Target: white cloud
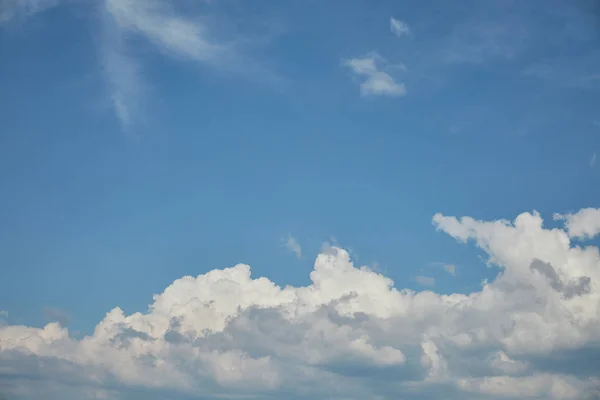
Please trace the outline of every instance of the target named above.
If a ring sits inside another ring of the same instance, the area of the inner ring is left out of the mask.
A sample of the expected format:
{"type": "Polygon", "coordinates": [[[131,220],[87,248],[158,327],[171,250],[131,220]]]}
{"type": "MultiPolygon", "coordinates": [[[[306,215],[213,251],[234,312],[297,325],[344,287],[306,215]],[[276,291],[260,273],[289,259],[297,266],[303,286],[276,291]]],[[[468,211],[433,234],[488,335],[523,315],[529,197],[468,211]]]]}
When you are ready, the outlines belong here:
{"type": "Polygon", "coordinates": [[[575,238],[590,239],[599,234],[600,232],[600,209],[592,208],[584,208],[573,214],[554,214],[554,220],[564,220],[566,229],[570,237],[575,238]]]}
{"type": "Polygon", "coordinates": [[[390,28],[391,32],[395,34],[396,36],[400,38],[404,36],[408,36],[412,35],[411,31],[409,27],[404,21],[398,20],[392,17],[390,19],[390,28]]]}
{"type": "Polygon", "coordinates": [[[503,374],[519,374],[525,371],[530,367],[526,363],[514,360],[510,358],[507,354],[502,351],[498,351],[497,353],[492,355],[490,363],[491,367],[497,371],[501,372],[503,374]]]}
{"type": "MultiPolygon", "coordinates": [[[[565,216],[565,229],[545,229],[539,213],[523,213],[513,221],[479,221],[468,217],[458,218],[437,214],[432,218],[435,227],[462,242],[473,241],[502,272],[474,293],[441,295],[429,290],[420,292],[395,288],[392,280],[368,268],[355,266],[347,252],[334,246],[317,256],[308,286],[280,287],[265,278],[252,278],[249,266],[241,264],[194,277],[181,277],[154,298],[147,312],[127,315],[118,307],[109,312],[90,335],[78,340],[70,336],[68,330],[53,322],[40,329],[16,325],[0,326],[0,369],[14,379],[0,382],[13,398],[28,398],[19,391],[28,390],[29,398],[39,398],[51,381],[56,391],[68,387],[92,393],[113,393],[124,396],[128,391],[143,390],[145,398],[174,397],[178,395],[233,398],[242,395],[260,399],[281,397],[354,399],[373,398],[472,398],[591,399],[598,394],[597,361],[600,354],[600,253],[597,247],[571,245],[572,235],[593,235],[599,209],[589,209],[565,216]]],[[[398,265],[402,264],[402,252],[398,252],[398,265]]]]}
{"type": "Polygon", "coordinates": [[[8,312],[4,310],[0,310],[0,317],[5,317],[7,318],[9,314],[8,313],[8,312]]]}
{"type": "Polygon", "coordinates": [[[594,167],[596,164],[597,157],[597,153],[594,151],[590,159],[589,164],[590,167],[594,167]]]}
{"type": "Polygon", "coordinates": [[[360,86],[362,96],[402,96],[406,94],[406,89],[404,83],[396,83],[392,76],[378,68],[377,61],[383,61],[376,53],[362,58],[355,58],[345,61],[344,65],[352,70],[355,75],[364,79],[360,86]]]}
{"type": "MultiPolygon", "coordinates": [[[[165,0],[101,0],[97,2],[88,2],[91,10],[98,11],[101,30],[99,37],[99,56],[112,108],[122,127],[128,128],[143,116],[143,100],[147,98],[149,85],[144,82],[141,65],[141,59],[132,51],[142,43],[149,43],[165,55],[223,71],[274,83],[278,78],[244,55],[240,43],[247,43],[251,41],[247,34],[240,40],[240,34],[227,41],[216,37],[213,30],[215,24],[211,24],[206,15],[178,11],[176,2],[165,0]]],[[[68,3],[75,0],[0,0],[0,25],[13,20],[22,20],[55,6],[68,3]]]]}
{"type": "Polygon", "coordinates": [[[141,73],[139,64],[129,53],[126,42],[120,29],[110,15],[104,14],[104,20],[102,42],[99,49],[102,66],[109,96],[114,112],[124,129],[128,129],[140,117],[144,95],[147,89],[141,73]]]}
{"type": "Polygon", "coordinates": [[[298,259],[302,258],[302,250],[300,245],[296,239],[292,236],[288,235],[287,239],[286,239],[284,244],[287,250],[288,250],[294,253],[298,259]]]}
{"type": "Polygon", "coordinates": [[[198,61],[214,63],[221,62],[231,50],[228,46],[216,42],[209,34],[208,27],[188,16],[176,13],[170,6],[168,2],[161,0],[105,0],[106,11],[113,17],[119,28],[127,32],[138,34],[152,42],[165,52],[198,61]]]}
{"type": "Polygon", "coordinates": [[[434,286],[435,284],[435,278],[431,277],[423,276],[416,276],[415,279],[416,282],[423,286],[434,286]]]}
{"type": "Polygon", "coordinates": [[[147,90],[142,78],[139,65],[128,46],[127,38],[132,36],[147,40],[165,54],[224,69],[236,70],[237,53],[233,46],[221,43],[212,37],[209,28],[198,19],[178,13],[172,8],[170,3],[162,0],[104,0],[104,32],[101,53],[112,103],[116,115],[123,126],[128,128],[139,116],[141,103],[147,90]]]}

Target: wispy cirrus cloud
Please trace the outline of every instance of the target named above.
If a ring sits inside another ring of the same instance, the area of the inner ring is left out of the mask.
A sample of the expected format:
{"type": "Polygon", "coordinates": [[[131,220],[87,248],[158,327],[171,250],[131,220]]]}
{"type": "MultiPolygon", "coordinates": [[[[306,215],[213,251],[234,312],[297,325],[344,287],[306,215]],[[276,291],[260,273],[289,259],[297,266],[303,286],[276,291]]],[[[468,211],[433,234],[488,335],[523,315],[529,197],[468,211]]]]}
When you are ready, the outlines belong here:
{"type": "Polygon", "coordinates": [[[98,50],[108,95],[115,115],[124,129],[128,129],[140,116],[146,84],[140,71],[141,67],[136,59],[131,55],[120,27],[108,12],[104,12],[103,19],[102,32],[98,50]]]}
{"type": "Polygon", "coordinates": [[[488,1],[474,2],[450,25],[447,39],[440,40],[442,58],[447,64],[454,65],[464,64],[481,65],[500,62],[512,64],[516,74],[539,79],[558,87],[594,90],[600,90],[600,76],[597,66],[600,61],[600,54],[593,42],[598,33],[597,5],[594,9],[593,2],[579,1],[571,2],[534,0],[529,2],[496,2],[488,1]]]}
{"type": "Polygon", "coordinates": [[[146,43],[166,56],[188,61],[217,70],[249,78],[272,82],[279,81],[277,77],[246,54],[242,47],[250,41],[245,36],[243,41],[236,36],[227,40],[217,36],[208,22],[208,17],[201,11],[194,13],[184,12],[177,8],[179,4],[165,0],[101,0],[97,2],[86,2],[75,0],[6,0],[0,3],[0,25],[12,21],[20,21],[59,5],[77,1],[81,5],[89,7],[99,14],[99,24],[89,24],[100,28],[100,32],[96,32],[99,58],[108,94],[114,114],[123,128],[128,129],[143,117],[144,103],[148,96],[148,89],[151,85],[143,77],[143,59],[133,51],[141,43],[146,43]]]}
{"type": "Polygon", "coordinates": [[[100,51],[114,112],[123,126],[128,127],[138,118],[147,86],[142,76],[140,62],[132,53],[129,44],[130,37],[147,41],[164,54],[215,68],[232,71],[237,70],[241,56],[234,45],[220,42],[211,33],[209,27],[198,18],[177,12],[173,3],[161,0],[105,0],[103,7],[104,18],[103,37],[100,51]]]}
{"type": "Polygon", "coordinates": [[[404,96],[406,93],[406,88],[404,83],[397,83],[391,75],[383,70],[377,63],[385,64],[385,60],[376,53],[373,52],[366,56],[359,58],[354,58],[344,61],[343,65],[351,70],[356,78],[362,80],[360,84],[360,91],[362,96],[386,96],[393,97],[404,96]]]}
{"type": "Polygon", "coordinates": [[[442,266],[445,271],[453,276],[456,276],[456,268],[454,264],[445,264],[442,266]]]}
{"type": "Polygon", "coordinates": [[[116,26],[124,33],[137,34],[153,43],[161,50],[167,53],[201,62],[214,63],[224,63],[228,57],[234,58],[235,52],[230,46],[220,43],[212,37],[209,28],[198,19],[177,12],[173,7],[172,3],[162,0],[105,0],[105,8],[107,13],[113,17],[116,26]]]}
{"type": "Polygon", "coordinates": [[[596,50],[577,56],[558,56],[551,58],[538,61],[527,66],[522,72],[524,75],[539,79],[560,87],[583,89],[596,91],[600,90],[600,72],[598,72],[598,65],[600,65],[600,51],[596,50]]]}
{"type": "Polygon", "coordinates": [[[295,254],[298,259],[302,259],[302,249],[296,238],[291,235],[288,235],[284,242],[284,245],[287,250],[295,254]]]}
{"type": "Polygon", "coordinates": [[[0,2],[0,25],[15,20],[22,20],[30,17],[36,14],[56,6],[61,2],[66,1],[64,0],[4,0],[0,2]]]}
{"type": "Polygon", "coordinates": [[[393,34],[400,38],[405,36],[409,36],[413,35],[407,23],[403,21],[391,17],[390,20],[390,29],[393,34]]]}
{"type": "Polygon", "coordinates": [[[455,264],[449,263],[439,262],[435,261],[437,262],[431,262],[430,265],[442,268],[444,271],[453,276],[456,276],[456,271],[457,269],[455,264]]]}
{"type": "Polygon", "coordinates": [[[415,279],[416,282],[423,286],[426,286],[431,287],[435,285],[435,278],[426,276],[416,276],[415,279]]]}
{"type": "Polygon", "coordinates": [[[508,60],[513,58],[526,47],[527,27],[520,19],[506,18],[488,18],[464,23],[457,26],[448,39],[444,52],[445,61],[456,64],[464,63],[471,64],[481,64],[491,60],[503,59],[508,60]]]}

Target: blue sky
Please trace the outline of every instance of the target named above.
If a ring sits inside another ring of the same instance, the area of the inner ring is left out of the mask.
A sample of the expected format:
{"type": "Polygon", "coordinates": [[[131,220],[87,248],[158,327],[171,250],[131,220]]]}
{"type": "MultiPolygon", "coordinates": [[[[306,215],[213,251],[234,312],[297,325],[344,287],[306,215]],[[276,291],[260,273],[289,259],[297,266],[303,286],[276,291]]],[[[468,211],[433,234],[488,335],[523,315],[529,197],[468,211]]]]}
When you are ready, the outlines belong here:
{"type": "Polygon", "coordinates": [[[493,281],[506,264],[485,265],[487,260],[499,256],[475,238],[465,246],[460,234],[431,222],[436,213],[485,221],[514,220],[520,213],[538,211],[549,227],[559,226],[552,213],[570,214],[599,204],[600,192],[597,153],[600,149],[600,10],[594,1],[433,1],[426,4],[404,1],[272,1],[10,0],[0,5],[0,310],[6,311],[6,325],[41,327],[58,319],[74,339],[89,335],[110,310],[118,306],[127,314],[147,311],[153,297],[182,276],[196,276],[242,263],[251,265],[253,277],[266,277],[278,285],[309,286],[317,255],[330,245],[346,249],[357,266],[364,265],[393,280],[397,289],[430,290],[438,294],[468,294],[481,289],[482,279],[493,281]]]}

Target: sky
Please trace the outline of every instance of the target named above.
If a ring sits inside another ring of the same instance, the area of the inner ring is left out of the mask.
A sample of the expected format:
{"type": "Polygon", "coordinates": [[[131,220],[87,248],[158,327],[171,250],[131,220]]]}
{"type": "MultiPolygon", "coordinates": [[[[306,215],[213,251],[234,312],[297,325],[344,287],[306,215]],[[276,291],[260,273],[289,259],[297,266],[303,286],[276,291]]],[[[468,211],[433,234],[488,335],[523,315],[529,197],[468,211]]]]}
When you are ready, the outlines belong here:
{"type": "Polygon", "coordinates": [[[385,0],[0,0],[0,398],[10,400],[40,399],[334,399],[338,400],[437,399],[600,399],[600,184],[600,3],[594,0],[476,0],[414,2],[385,0]]]}

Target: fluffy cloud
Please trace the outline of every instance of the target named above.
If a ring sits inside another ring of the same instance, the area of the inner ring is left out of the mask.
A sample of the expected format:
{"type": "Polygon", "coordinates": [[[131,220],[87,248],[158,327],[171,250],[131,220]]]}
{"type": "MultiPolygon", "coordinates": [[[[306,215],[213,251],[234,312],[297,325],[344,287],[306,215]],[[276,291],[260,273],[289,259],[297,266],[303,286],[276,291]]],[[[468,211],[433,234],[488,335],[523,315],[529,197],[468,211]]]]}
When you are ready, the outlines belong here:
{"type": "Polygon", "coordinates": [[[344,65],[349,68],[355,75],[364,80],[360,85],[360,91],[363,96],[402,96],[406,94],[406,89],[404,83],[396,83],[392,76],[378,67],[377,62],[383,61],[379,55],[374,53],[363,58],[355,58],[344,61],[344,65]]]}
{"type": "Polygon", "coordinates": [[[585,208],[573,214],[554,214],[554,220],[564,220],[567,233],[572,238],[592,238],[600,233],[600,209],[589,208],[585,208]]]}
{"type": "Polygon", "coordinates": [[[122,398],[207,397],[320,397],[352,399],[421,398],[474,399],[524,398],[541,399],[598,399],[600,384],[597,367],[600,360],[600,257],[598,247],[572,245],[569,237],[585,232],[585,237],[593,236],[588,224],[600,210],[583,211],[566,217],[566,229],[545,229],[539,213],[523,213],[513,221],[479,221],[469,217],[457,218],[438,214],[433,217],[435,227],[462,242],[471,241],[488,254],[489,262],[501,267],[501,273],[475,293],[442,295],[429,291],[398,290],[390,279],[366,267],[356,267],[345,250],[334,247],[318,255],[310,276],[311,284],[303,287],[280,287],[265,278],[252,278],[249,266],[243,264],[193,277],[189,276],[177,280],[155,297],[147,312],[127,315],[119,308],[110,311],[89,336],[76,341],[66,329],[55,322],[40,328],[0,325],[0,383],[16,398],[39,398],[51,381],[54,393],[76,393],[80,399],[118,396],[122,398]]]}

